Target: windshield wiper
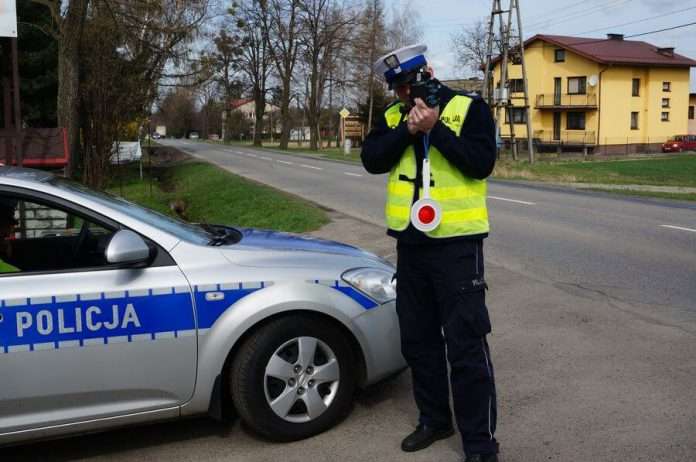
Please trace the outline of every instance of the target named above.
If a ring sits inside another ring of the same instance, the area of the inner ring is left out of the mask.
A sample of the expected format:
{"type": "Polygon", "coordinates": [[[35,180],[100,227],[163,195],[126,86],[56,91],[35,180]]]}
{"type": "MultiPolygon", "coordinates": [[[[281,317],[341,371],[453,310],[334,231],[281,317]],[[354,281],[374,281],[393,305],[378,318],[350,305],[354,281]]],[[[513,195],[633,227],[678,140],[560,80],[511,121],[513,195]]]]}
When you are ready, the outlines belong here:
{"type": "Polygon", "coordinates": [[[231,243],[235,243],[239,241],[241,237],[238,232],[232,228],[228,228],[223,226],[218,226],[204,223],[199,226],[211,235],[211,239],[207,244],[211,246],[219,246],[231,243]]]}

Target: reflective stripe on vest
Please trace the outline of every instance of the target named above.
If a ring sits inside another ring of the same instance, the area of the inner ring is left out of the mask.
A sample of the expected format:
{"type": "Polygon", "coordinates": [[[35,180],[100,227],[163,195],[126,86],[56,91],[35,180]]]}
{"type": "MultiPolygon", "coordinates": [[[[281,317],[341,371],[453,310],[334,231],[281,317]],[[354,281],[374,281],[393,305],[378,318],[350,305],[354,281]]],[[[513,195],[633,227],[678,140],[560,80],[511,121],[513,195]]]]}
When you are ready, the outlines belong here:
{"type": "MultiPolygon", "coordinates": [[[[466,176],[447,160],[438,149],[431,145],[429,151],[431,167],[431,180],[433,184],[430,189],[432,199],[436,200],[442,208],[442,219],[439,226],[434,230],[426,233],[431,238],[443,238],[488,233],[489,227],[486,199],[486,181],[474,179],[466,176]]],[[[403,231],[408,227],[415,189],[415,180],[417,173],[416,155],[413,146],[409,145],[404,152],[399,162],[390,172],[387,187],[387,198],[385,212],[388,229],[403,231]]],[[[472,99],[458,94],[450,100],[440,115],[440,120],[459,137],[472,99]]],[[[385,113],[387,125],[393,129],[400,123],[402,116],[400,111],[401,103],[390,106],[385,113]]],[[[419,197],[422,197],[422,188],[420,184],[419,197]]]]}

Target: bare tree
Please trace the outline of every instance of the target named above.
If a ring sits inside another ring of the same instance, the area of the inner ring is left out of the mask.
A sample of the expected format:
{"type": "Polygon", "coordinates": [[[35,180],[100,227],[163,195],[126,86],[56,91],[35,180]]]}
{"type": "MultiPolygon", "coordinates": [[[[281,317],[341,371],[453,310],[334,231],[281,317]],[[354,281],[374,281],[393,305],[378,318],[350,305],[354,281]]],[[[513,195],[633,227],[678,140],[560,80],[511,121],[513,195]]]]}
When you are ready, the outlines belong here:
{"type": "Polygon", "coordinates": [[[290,128],[289,109],[291,96],[291,85],[298,52],[298,39],[300,23],[300,0],[259,0],[260,16],[263,35],[280,81],[281,90],[280,95],[280,108],[282,128],[280,142],[280,149],[287,149],[289,140],[290,128]]]}
{"type": "Polygon", "coordinates": [[[218,85],[215,81],[210,80],[197,87],[196,94],[200,108],[199,115],[199,128],[204,138],[209,138],[210,132],[219,133],[219,122],[221,105],[223,108],[227,105],[220,104],[220,94],[218,85]]]}
{"type": "Polygon", "coordinates": [[[357,93],[359,106],[365,96],[367,100],[367,114],[368,130],[372,125],[374,108],[375,104],[375,90],[380,84],[376,81],[373,68],[374,61],[386,52],[386,31],[384,19],[384,9],[382,0],[366,0],[358,22],[352,42],[352,58],[353,70],[351,78],[352,85],[357,93]]]}
{"type": "Polygon", "coordinates": [[[250,84],[252,97],[255,105],[255,122],[253,143],[256,147],[262,145],[261,137],[263,132],[263,122],[266,106],[267,83],[269,76],[271,64],[271,55],[268,48],[268,41],[264,40],[262,19],[259,15],[258,0],[247,0],[239,6],[237,14],[238,24],[241,30],[241,50],[239,58],[240,68],[246,77],[246,81],[250,84]]]}
{"type": "MultiPolygon", "coordinates": [[[[241,54],[241,38],[235,33],[229,33],[224,27],[218,33],[213,40],[215,47],[215,51],[204,58],[205,65],[209,66],[213,74],[213,79],[222,90],[224,97],[224,102],[225,126],[231,121],[231,113],[230,102],[235,98],[241,97],[242,85],[238,73],[240,69],[239,58],[241,54]]],[[[229,141],[231,135],[226,126],[223,129],[223,138],[229,141]]]]}
{"type": "Polygon", "coordinates": [[[341,44],[348,39],[349,27],[355,24],[355,16],[348,11],[343,4],[329,0],[302,0],[301,7],[303,24],[301,38],[303,60],[306,66],[308,77],[306,81],[307,107],[308,122],[310,129],[310,149],[317,150],[321,143],[321,136],[320,124],[322,104],[327,81],[330,73],[335,64],[341,44]]]}
{"type": "Polygon", "coordinates": [[[193,123],[195,115],[195,100],[191,90],[187,88],[174,88],[164,96],[159,105],[158,117],[162,120],[167,127],[168,135],[179,137],[185,136],[187,132],[191,127],[193,123]]]}
{"type": "Polygon", "coordinates": [[[408,0],[404,2],[392,4],[391,16],[388,24],[387,33],[387,41],[389,49],[395,49],[420,42],[423,38],[423,28],[419,11],[414,8],[412,0],[408,0]]]}
{"type": "Polygon", "coordinates": [[[486,64],[487,42],[487,28],[484,21],[480,20],[473,24],[464,28],[451,36],[452,43],[454,47],[457,58],[457,60],[476,74],[482,76],[486,64]]]}

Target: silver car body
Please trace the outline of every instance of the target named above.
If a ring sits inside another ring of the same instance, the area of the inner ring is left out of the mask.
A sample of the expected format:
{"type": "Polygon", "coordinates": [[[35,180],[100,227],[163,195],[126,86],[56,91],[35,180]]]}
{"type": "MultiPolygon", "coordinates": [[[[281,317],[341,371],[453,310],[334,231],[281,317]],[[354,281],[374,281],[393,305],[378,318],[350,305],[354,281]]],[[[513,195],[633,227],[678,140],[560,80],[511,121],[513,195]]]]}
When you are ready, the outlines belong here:
{"type": "Polygon", "coordinates": [[[175,263],[144,268],[107,269],[96,271],[4,274],[0,276],[0,444],[102,429],[127,424],[205,413],[215,404],[217,380],[224,371],[226,360],[242,337],[265,319],[283,313],[302,311],[318,312],[340,323],[349,332],[362,356],[361,385],[369,385],[403,368],[394,301],[380,305],[340,279],[347,269],[366,267],[395,271],[391,265],[376,256],[347,245],[268,231],[244,230],[244,238],[238,244],[216,247],[182,238],[166,227],[158,227],[128,210],[127,204],[114,206],[107,199],[76,188],[65,188],[51,175],[31,170],[2,167],[0,171],[0,191],[48,200],[105,217],[159,245],[175,263]]]}

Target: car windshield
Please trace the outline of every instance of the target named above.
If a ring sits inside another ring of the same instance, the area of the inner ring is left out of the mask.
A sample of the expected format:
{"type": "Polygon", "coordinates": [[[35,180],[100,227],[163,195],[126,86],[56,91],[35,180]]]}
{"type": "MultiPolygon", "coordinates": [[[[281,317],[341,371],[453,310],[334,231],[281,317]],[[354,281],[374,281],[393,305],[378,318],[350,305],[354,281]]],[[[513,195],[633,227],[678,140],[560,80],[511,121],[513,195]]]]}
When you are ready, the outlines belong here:
{"type": "Polygon", "coordinates": [[[124,199],[105,192],[95,191],[76,182],[55,176],[49,183],[57,188],[71,192],[135,218],[149,225],[169,233],[183,240],[200,244],[208,244],[214,236],[199,226],[182,221],[165,215],[150,209],[139,206],[124,199]]]}
{"type": "Polygon", "coordinates": [[[676,136],[672,138],[671,141],[683,141],[684,139],[684,137],[682,136],[676,136]]]}

